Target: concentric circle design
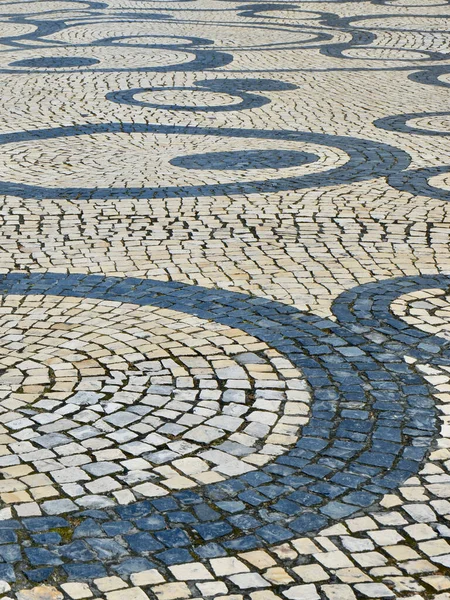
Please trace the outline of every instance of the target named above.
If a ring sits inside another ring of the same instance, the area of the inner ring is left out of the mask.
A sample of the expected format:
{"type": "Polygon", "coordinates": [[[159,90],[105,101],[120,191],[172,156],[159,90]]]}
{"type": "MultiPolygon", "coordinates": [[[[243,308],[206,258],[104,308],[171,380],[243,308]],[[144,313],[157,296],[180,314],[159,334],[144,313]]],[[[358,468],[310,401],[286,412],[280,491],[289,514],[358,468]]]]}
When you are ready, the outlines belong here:
{"type": "MultiPolygon", "coordinates": [[[[155,34],[153,21],[166,18],[159,14],[146,14],[137,36],[133,19],[102,20],[80,25],[75,22],[72,26],[62,26],[54,11],[49,17],[49,25],[42,20],[34,33],[20,39],[20,44],[12,38],[10,50],[1,54],[0,61],[0,73],[10,73],[24,71],[45,72],[54,69],[58,72],[70,72],[74,68],[92,69],[97,72],[167,72],[167,70],[198,71],[207,63],[210,68],[224,66],[234,60],[230,54],[217,51],[212,40],[198,37],[168,34],[155,34]],[[38,56],[34,48],[30,48],[25,43],[37,38],[40,42],[38,56]]],[[[68,15],[62,13],[62,19],[68,15]]]]}
{"type": "Polygon", "coordinates": [[[450,113],[447,114],[431,115],[409,119],[405,124],[409,127],[411,132],[416,132],[423,133],[426,135],[450,135],[450,113]]]}
{"type": "Polygon", "coordinates": [[[0,140],[0,592],[13,600],[131,600],[348,598],[445,595],[446,579],[437,574],[448,565],[448,489],[450,420],[447,402],[450,389],[449,276],[439,275],[449,261],[447,220],[450,196],[448,156],[449,21],[446,0],[345,0],[313,5],[283,0],[238,2],[151,0],[5,0],[2,4],[0,140]]]}
{"type": "Polygon", "coordinates": [[[279,20],[287,20],[291,23],[295,23],[312,20],[319,19],[321,15],[321,13],[303,10],[300,5],[294,6],[290,4],[285,4],[277,3],[273,4],[269,3],[264,3],[258,4],[244,6],[240,6],[239,9],[243,11],[238,14],[243,17],[279,20]]]}
{"type": "MultiPolygon", "coordinates": [[[[309,394],[298,370],[284,357],[264,343],[242,331],[191,317],[187,323],[185,315],[172,310],[116,302],[53,296],[15,296],[4,296],[0,309],[0,328],[2,343],[0,363],[0,384],[3,407],[16,404],[19,411],[2,411],[2,424],[11,437],[1,466],[27,465],[31,484],[3,484],[1,498],[5,502],[23,501],[27,498],[46,498],[33,485],[32,473],[50,472],[48,498],[68,495],[78,499],[79,506],[89,506],[96,496],[117,494],[125,489],[146,497],[165,496],[172,490],[192,488],[200,484],[217,482],[236,474],[250,472],[272,460],[297,441],[298,427],[307,422],[309,394]]],[[[105,507],[113,503],[105,499],[105,507]]]]}
{"type": "Polygon", "coordinates": [[[409,75],[409,79],[422,84],[435,86],[439,87],[450,88],[450,82],[449,77],[450,71],[450,67],[446,66],[436,66],[434,67],[430,67],[427,69],[416,72],[409,75]]]}
{"type": "MultiPolygon", "coordinates": [[[[242,108],[241,102],[225,94],[221,94],[218,92],[210,92],[199,89],[193,89],[177,88],[170,90],[160,88],[151,90],[139,90],[133,94],[132,99],[137,105],[158,108],[173,110],[183,110],[208,111],[225,110],[228,108],[242,108]]],[[[123,100],[124,95],[120,96],[123,100]]]]}
{"type": "Polygon", "coordinates": [[[179,138],[166,135],[162,129],[162,134],[149,135],[143,132],[117,133],[57,138],[5,146],[4,160],[0,162],[3,174],[16,184],[34,185],[45,172],[45,181],[49,189],[58,190],[64,182],[72,183],[73,188],[89,187],[94,189],[101,182],[102,188],[139,189],[148,187],[157,180],[161,189],[189,184],[193,186],[226,184],[234,176],[243,182],[278,180],[280,176],[300,176],[302,170],[319,173],[332,166],[348,163],[349,157],[344,153],[314,144],[272,140],[264,140],[264,146],[258,140],[248,139],[246,152],[241,150],[242,144],[239,138],[230,138],[225,144],[219,137],[205,138],[200,141],[185,134],[179,138]],[[109,172],[100,174],[97,157],[100,153],[108,160],[109,172]],[[159,149],[170,145],[171,150],[165,158],[155,159],[159,149]],[[123,165],[126,155],[128,168],[124,176],[123,165]],[[187,153],[194,145],[197,152],[193,155],[187,153]]]}
{"type": "Polygon", "coordinates": [[[418,293],[406,294],[401,296],[391,304],[391,309],[395,315],[414,327],[418,329],[445,339],[450,341],[450,297],[448,293],[448,289],[431,288],[422,290],[418,293]]]}
{"type": "MultiPolygon", "coordinates": [[[[235,293],[135,279],[108,279],[92,276],[63,276],[50,274],[33,276],[13,275],[2,278],[1,289],[5,295],[3,310],[4,323],[11,335],[4,340],[18,352],[18,360],[11,356],[13,389],[8,393],[30,393],[29,401],[42,404],[42,388],[55,381],[49,393],[61,392],[67,412],[76,416],[80,410],[88,412],[93,418],[116,426],[116,413],[140,413],[126,408],[145,405],[144,414],[151,415],[150,426],[163,427],[155,432],[160,435],[170,435],[166,425],[175,426],[172,435],[184,438],[186,431],[198,426],[194,421],[188,425],[185,416],[193,411],[188,405],[206,390],[204,407],[211,411],[195,439],[213,427],[220,429],[216,407],[235,404],[233,417],[242,420],[236,430],[262,422],[250,416],[266,411],[266,416],[278,411],[282,403],[281,390],[292,390],[292,399],[301,402],[291,415],[306,415],[308,393],[297,368],[306,358],[305,351],[321,332],[334,323],[261,299],[252,306],[251,298],[235,293]],[[41,369],[41,388],[27,389],[29,370],[41,369]],[[21,333],[25,328],[33,338],[36,361],[21,355],[31,344],[21,333]],[[52,352],[39,348],[40,340],[62,339],[52,352]],[[52,317],[42,323],[42,301],[49,303],[52,317]],[[85,382],[79,390],[78,369],[87,369],[85,382]],[[277,339],[272,330],[278,323],[283,325],[281,337],[277,339]],[[238,416],[241,407],[248,407],[247,393],[256,402],[238,416]],[[190,319],[180,321],[179,311],[196,315],[190,319]],[[285,357],[278,355],[278,346],[289,350],[285,357]],[[183,329],[188,333],[185,344],[180,344],[183,329]],[[32,289],[40,290],[40,296],[29,295],[32,289]],[[219,386],[200,382],[223,381],[219,386]],[[234,359],[223,355],[228,347],[234,359]],[[280,401],[256,404],[260,399],[280,401]],[[111,372],[102,384],[106,368],[111,372]],[[154,420],[155,415],[164,421],[162,425],[154,420]],[[58,389],[64,379],[65,390],[58,389]],[[234,306],[233,312],[224,309],[228,306],[234,306]],[[272,350],[265,340],[272,340],[272,350]],[[204,320],[213,318],[214,324],[204,320]]],[[[355,359],[355,368],[350,369],[356,379],[363,377],[364,369],[385,369],[376,359],[361,336],[357,348],[347,343],[346,338],[356,341],[352,322],[363,324],[365,318],[378,318],[381,327],[390,305],[402,289],[416,290],[445,284],[447,278],[396,279],[384,285],[384,293],[379,297],[374,283],[343,295],[335,302],[335,314],[346,321],[346,328],[334,327],[339,355],[355,359]],[[359,306],[364,307],[366,293],[374,299],[373,315],[365,317],[359,306]],[[366,356],[366,367],[362,367],[361,356],[366,356]]],[[[318,359],[315,368],[324,369],[337,386],[342,366],[318,359]]],[[[435,351],[426,357],[430,362],[445,361],[445,343],[433,340],[444,354],[438,358],[435,351]]],[[[321,398],[322,392],[314,390],[312,364],[303,369],[313,388],[316,402],[321,398]]],[[[320,430],[310,422],[302,435],[320,437],[320,430]]],[[[345,401],[341,398],[340,407],[334,402],[328,405],[345,412],[345,401]]],[[[23,423],[10,425],[11,430],[21,430],[23,423]]],[[[273,416],[269,416],[270,427],[276,422],[273,416]]],[[[185,441],[192,442],[191,430],[185,441]]],[[[153,436],[154,430],[142,434],[153,436]]],[[[376,487],[373,478],[369,486],[376,487]]],[[[402,410],[400,404],[393,410],[402,410]]],[[[112,433],[103,423],[107,433],[112,433]]],[[[427,435],[425,428],[420,435],[427,435]]]]}
{"type": "Polygon", "coordinates": [[[7,29],[8,35],[0,38],[1,43],[7,42],[11,38],[15,38],[29,35],[37,31],[38,27],[34,24],[21,22],[22,23],[16,23],[9,21],[5,20],[1,22],[1,28],[7,29]]]}
{"type": "Polygon", "coordinates": [[[374,124],[378,127],[392,131],[396,131],[414,134],[432,136],[446,136],[450,134],[450,112],[438,112],[436,113],[413,113],[388,117],[374,121],[374,124]]]}
{"type": "Polygon", "coordinates": [[[205,80],[196,82],[195,87],[187,87],[135,89],[107,93],[107,99],[120,104],[132,105],[150,108],[156,108],[164,110],[198,112],[219,112],[241,110],[260,107],[270,102],[264,92],[279,92],[295,90],[297,86],[281,81],[266,79],[247,78],[243,79],[218,79],[205,80]]]}
{"type": "MultiPolygon", "coordinates": [[[[448,277],[406,278],[362,286],[339,296],[334,306],[337,323],[278,303],[228,292],[147,280],[52,274],[25,275],[19,273],[1,277],[0,326],[2,330],[1,387],[6,450],[0,458],[0,470],[6,477],[0,484],[0,499],[19,508],[34,498],[49,517],[24,520],[34,542],[25,544],[25,554],[35,565],[41,521],[78,532],[77,510],[88,507],[88,528],[98,536],[106,517],[110,533],[123,536],[125,544],[104,555],[106,562],[125,558],[140,548],[155,561],[165,561],[173,545],[200,552],[201,544],[213,540],[228,549],[249,549],[324,527],[327,522],[353,514],[415,473],[428,449],[435,427],[429,398],[432,388],[422,384],[422,397],[417,405],[417,384],[408,395],[398,390],[417,378],[408,366],[405,370],[404,353],[431,364],[450,365],[446,340],[409,328],[410,338],[405,338],[405,322],[392,318],[389,309],[399,296],[448,286],[448,277]],[[230,510],[230,518],[210,524],[201,520],[205,510],[214,512],[221,507],[230,510]],[[373,343],[371,328],[367,339],[361,333],[369,321],[382,331],[384,342],[373,343]],[[382,358],[388,349],[399,357],[386,368],[382,358]],[[313,396],[310,408],[308,389],[298,370],[300,364],[313,396]],[[276,522],[264,522],[264,515],[280,515],[276,522]],[[355,406],[354,393],[359,389],[359,403],[355,406]],[[340,440],[329,433],[338,428],[340,440]]],[[[104,566],[92,565],[84,572],[72,546],[47,550],[46,559],[79,580],[102,576],[104,566]]]]}
{"type": "Polygon", "coordinates": [[[396,175],[392,175],[388,180],[390,185],[396,188],[410,193],[414,195],[425,196],[449,202],[450,198],[449,178],[450,166],[438,167],[424,168],[412,170],[407,170],[396,175]]]}
{"type": "Polygon", "coordinates": [[[408,165],[410,159],[404,152],[384,144],[342,137],[291,131],[279,132],[192,127],[113,124],[80,127],[69,127],[26,134],[7,135],[0,139],[4,149],[2,171],[4,179],[2,188],[8,193],[25,197],[69,197],[79,200],[87,198],[102,198],[114,194],[119,196],[136,195],[140,197],[215,195],[239,193],[251,193],[257,190],[278,191],[314,187],[367,179],[373,177],[372,168],[380,176],[398,171],[408,165]],[[210,151],[213,144],[220,151],[241,150],[244,139],[247,149],[306,152],[321,159],[304,166],[294,166],[276,170],[250,170],[233,179],[227,170],[222,173],[214,169],[210,174],[202,168],[189,178],[187,169],[169,172],[167,161],[177,156],[148,155],[149,143],[156,150],[161,143],[165,146],[170,141],[171,152],[180,156],[189,155],[188,144],[195,144],[196,151],[195,161],[202,162],[202,149],[210,151]],[[96,172],[96,158],[99,151],[109,156],[110,169],[108,174],[103,173],[100,181],[96,172]],[[128,156],[131,172],[123,173],[124,156],[128,156]],[[44,166],[46,170],[45,185],[37,185],[44,166]],[[83,162],[74,165],[70,162],[74,156],[83,156],[83,162]],[[63,182],[73,181],[72,186],[60,187],[63,182]],[[41,158],[40,165],[35,159],[36,152],[41,158]],[[23,169],[14,157],[20,156],[23,169]],[[151,186],[157,176],[158,186],[151,186]],[[112,138],[115,142],[114,147],[109,143],[112,138]]]}
{"type": "Polygon", "coordinates": [[[416,31],[421,32],[430,31],[435,34],[439,32],[447,33],[449,29],[450,23],[449,16],[445,14],[419,14],[397,15],[390,14],[352,17],[345,19],[345,22],[353,27],[371,30],[390,31],[405,31],[403,32],[416,31]]]}
{"type": "Polygon", "coordinates": [[[68,46],[56,54],[54,48],[46,48],[40,49],[38,58],[35,50],[27,50],[23,49],[19,52],[12,51],[1,55],[3,64],[0,63],[0,71],[46,72],[50,70],[59,71],[70,71],[74,69],[85,69],[107,71],[112,69],[119,70],[139,69],[146,70],[174,67],[194,61],[194,55],[188,52],[169,49],[147,48],[143,49],[139,47],[130,46],[126,51],[111,47],[74,47],[68,46]]]}

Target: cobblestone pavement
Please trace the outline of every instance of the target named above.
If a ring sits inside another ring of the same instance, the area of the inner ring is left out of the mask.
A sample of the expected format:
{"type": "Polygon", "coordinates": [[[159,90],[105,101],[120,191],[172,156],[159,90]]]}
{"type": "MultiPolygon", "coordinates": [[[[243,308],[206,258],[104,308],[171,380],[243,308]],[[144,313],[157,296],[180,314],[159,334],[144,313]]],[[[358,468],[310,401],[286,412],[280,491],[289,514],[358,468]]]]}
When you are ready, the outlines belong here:
{"type": "Polygon", "coordinates": [[[450,2],[446,0],[290,1],[215,0],[2,0],[0,7],[0,198],[0,597],[13,600],[353,600],[394,598],[450,600],[450,75],[450,2]]]}

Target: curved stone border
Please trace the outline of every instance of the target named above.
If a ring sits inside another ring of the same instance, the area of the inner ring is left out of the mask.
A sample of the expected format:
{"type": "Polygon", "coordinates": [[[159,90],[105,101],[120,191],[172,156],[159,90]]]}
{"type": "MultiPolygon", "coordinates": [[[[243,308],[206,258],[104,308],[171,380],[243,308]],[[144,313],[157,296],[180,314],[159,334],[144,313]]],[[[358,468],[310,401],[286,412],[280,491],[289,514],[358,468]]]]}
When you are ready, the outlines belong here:
{"type": "MultiPolygon", "coordinates": [[[[201,496],[194,491],[176,492],[166,497],[146,500],[114,509],[94,510],[76,513],[76,506],[63,506],[49,502],[43,507],[48,516],[0,522],[0,528],[18,528],[30,534],[61,527],[73,529],[72,518],[87,517],[92,531],[104,536],[103,522],[108,521],[111,535],[121,535],[122,542],[108,555],[114,564],[120,558],[122,567],[135,554],[145,554],[164,564],[189,561],[196,557],[221,555],[224,550],[245,550],[290,539],[299,533],[309,532],[364,509],[417,472],[429,449],[436,427],[433,411],[432,389],[403,358],[406,354],[427,363],[449,365],[448,341],[417,330],[391,315],[389,305],[398,296],[425,288],[449,286],[449,278],[445,276],[406,277],[364,285],[343,294],[334,302],[333,309],[337,322],[315,316],[276,302],[236,293],[176,283],[79,275],[13,273],[0,278],[0,293],[13,295],[44,294],[123,301],[169,308],[242,329],[282,352],[302,371],[312,389],[313,397],[310,422],[304,428],[296,447],[260,470],[201,488],[201,496]],[[189,515],[182,524],[174,522],[173,516],[178,510],[189,515]]],[[[104,568],[100,563],[85,562],[84,555],[57,548],[45,554],[50,566],[62,565],[68,576],[79,579],[103,576],[104,568]]],[[[34,555],[32,547],[25,550],[30,561],[34,555]]]]}
{"type": "Polygon", "coordinates": [[[439,131],[435,129],[425,129],[408,124],[408,121],[415,119],[430,117],[448,117],[450,123],[450,111],[448,112],[432,112],[410,113],[380,118],[374,121],[375,126],[388,131],[396,131],[400,132],[420,135],[439,136],[450,136],[450,131],[439,131]]]}
{"type": "Polygon", "coordinates": [[[201,112],[222,112],[258,108],[270,103],[270,99],[260,93],[266,91],[290,91],[298,88],[294,85],[274,80],[251,78],[247,79],[224,79],[204,80],[195,82],[195,87],[171,87],[137,88],[124,91],[111,92],[106,95],[106,99],[122,104],[126,104],[152,108],[178,111],[201,112]],[[174,104],[162,104],[140,101],[134,96],[147,91],[208,92],[226,94],[231,97],[240,98],[240,102],[229,105],[222,105],[186,106],[174,104]]]}
{"type": "Polygon", "coordinates": [[[416,196],[420,195],[444,201],[450,201],[450,190],[437,187],[429,182],[432,178],[450,173],[450,167],[446,166],[440,166],[438,167],[423,168],[412,170],[407,170],[403,172],[392,175],[388,177],[388,182],[391,186],[400,190],[408,192],[416,196]]]}
{"type": "Polygon", "coordinates": [[[276,192],[351,183],[391,175],[406,168],[410,161],[409,155],[400,149],[382,143],[349,137],[294,131],[273,131],[241,129],[122,123],[108,123],[95,125],[81,125],[0,135],[0,145],[18,142],[27,142],[83,135],[92,135],[108,133],[135,133],[212,136],[214,137],[268,140],[278,140],[302,143],[304,142],[338,148],[349,154],[349,160],[341,167],[334,168],[315,174],[297,177],[221,184],[209,184],[194,186],[178,186],[143,188],[139,187],[113,188],[54,188],[29,185],[4,181],[1,182],[3,193],[27,198],[55,198],[62,197],[76,200],[113,198],[125,195],[140,198],[206,196],[276,192]]]}

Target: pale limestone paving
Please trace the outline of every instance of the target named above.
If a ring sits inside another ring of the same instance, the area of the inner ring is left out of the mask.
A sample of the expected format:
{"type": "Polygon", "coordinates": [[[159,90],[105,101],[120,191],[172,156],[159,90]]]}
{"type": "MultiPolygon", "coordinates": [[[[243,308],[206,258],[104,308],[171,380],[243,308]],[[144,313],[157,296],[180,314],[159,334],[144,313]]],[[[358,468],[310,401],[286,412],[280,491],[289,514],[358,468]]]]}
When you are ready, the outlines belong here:
{"type": "Polygon", "coordinates": [[[8,600],[354,600],[390,598],[450,600],[450,345],[449,242],[450,10],[447,0],[294,1],[182,0],[20,0],[1,4],[0,116],[0,596],[8,600]]]}

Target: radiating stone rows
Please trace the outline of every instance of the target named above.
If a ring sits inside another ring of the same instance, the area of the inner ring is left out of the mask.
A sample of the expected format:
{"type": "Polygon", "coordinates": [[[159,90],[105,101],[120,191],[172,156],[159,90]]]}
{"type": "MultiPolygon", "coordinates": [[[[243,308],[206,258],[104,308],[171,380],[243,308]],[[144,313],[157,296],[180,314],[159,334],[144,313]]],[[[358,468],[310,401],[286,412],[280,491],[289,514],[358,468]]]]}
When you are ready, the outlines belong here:
{"type": "MultiPolygon", "coordinates": [[[[202,558],[220,555],[223,549],[238,551],[256,549],[268,543],[281,542],[324,525],[329,517],[339,520],[373,503],[378,494],[397,487],[419,468],[435,425],[430,413],[429,388],[397,356],[407,350],[413,356],[417,351],[423,361],[448,364],[446,341],[407,327],[387,313],[391,301],[402,292],[445,285],[446,279],[435,277],[400,280],[383,286],[369,284],[357,292],[350,292],[336,302],[334,311],[345,327],[282,305],[261,300],[255,302],[235,294],[141,280],[117,280],[78,276],[38,276],[26,278],[18,274],[3,279],[2,291],[17,299],[26,294],[45,294],[54,307],[56,295],[107,300],[109,305],[129,297],[132,290],[135,305],[158,305],[166,315],[173,308],[224,324],[232,323],[277,348],[301,368],[313,391],[312,416],[295,448],[264,468],[264,459],[240,463],[241,449],[249,445],[249,434],[263,435],[260,417],[222,449],[204,452],[198,456],[219,464],[214,471],[226,475],[242,475],[220,483],[202,476],[205,489],[171,493],[150,481],[133,487],[132,483],[146,477],[147,467],[166,478],[162,483],[172,489],[188,488],[200,482],[189,479],[189,462],[176,462],[173,452],[181,443],[169,443],[170,452],[153,452],[148,443],[156,437],[152,433],[140,443],[129,442],[123,431],[111,435],[121,453],[141,455],[149,462],[123,461],[120,467],[139,469],[123,480],[132,486],[129,492],[119,492],[112,475],[120,465],[102,460],[91,464],[79,444],[86,440],[96,459],[108,457],[108,452],[94,455],[105,446],[99,431],[121,423],[132,427],[126,410],[104,418],[100,429],[89,424],[102,405],[100,391],[77,391],[61,413],[70,415],[86,402],[93,407],[79,413],[88,424],[69,431],[76,423],[67,419],[57,420],[44,431],[32,432],[34,410],[25,409],[28,419],[6,413],[5,426],[16,439],[31,437],[31,443],[10,444],[11,450],[26,452],[18,457],[25,462],[28,450],[37,470],[47,472],[69,498],[34,504],[20,486],[16,493],[3,493],[3,500],[18,504],[16,509],[27,531],[74,528],[78,503],[88,508],[87,536],[97,531],[98,541],[66,545],[55,551],[32,547],[24,552],[32,566],[45,565],[51,570],[62,563],[68,577],[89,579],[106,572],[96,557],[115,561],[121,557],[125,569],[134,553],[151,555],[158,563],[171,564],[194,559],[189,547],[202,558]],[[112,504],[97,494],[103,489],[115,492],[115,500],[124,506],[111,511],[111,535],[120,535],[120,540],[102,541],[103,512],[112,504]],[[187,476],[180,476],[170,467],[155,467],[161,461],[172,460],[187,476]],[[32,448],[34,439],[51,455],[42,456],[32,448]],[[87,497],[80,484],[94,475],[101,478],[82,485],[93,495],[87,497]],[[71,453],[69,461],[59,465],[53,448],[59,456],[71,453]],[[361,394],[367,394],[369,412],[363,407],[361,394]],[[77,438],[75,444],[67,437],[66,431],[77,438]],[[349,333],[354,321],[359,333],[349,333]],[[317,341],[328,330],[328,340],[317,341]],[[411,447],[401,447],[408,437],[411,447]],[[233,457],[226,460],[223,449],[233,457]],[[273,329],[278,320],[282,328],[273,329]],[[233,305],[233,317],[227,316],[233,305]],[[142,496],[151,499],[136,502],[142,496]],[[373,429],[371,440],[366,436],[373,429]]],[[[210,431],[224,424],[229,417],[212,417],[196,435],[187,435],[186,453],[193,456],[198,447],[189,440],[212,442],[210,431]]],[[[299,402],[292,424],[301,424],[305,395],[301,383],[293,385],[290,399],[299,402]]],[[[22,465],[5,471],[9,484],[17,485],[16,473],[23,486],[34,479],[22,465]]],[[[142,391],[135,383],[118,391],[118,401],[133,402],[132,393],[142,391]]],[[[229,365],[217,370],[215,377],[239,377],[244,368],[229,365]]],[[[257,355],[237,353],[237,358],[247,365],[262,364],[257,355]]],[[[271,442],[291,443],[295,440],[274,435],[262,452],[270,455],[271,442]]],[[[25,387],[19,398],[33,402],[37,389],[25,387]]],[[[119,342],[110,325],[98,337],[108,349],[108,333],[119,342]]],[[[288,361],[279,359],[285,376],[294,375],[288,361]]],[[[158,431],[180,436],[175,424],[158,431]]],[[[85,325],[91,348],[94,339],[89,321],[85,325]]],[[[66,345],[71,352],[84,348],[81,342],[66,345]]],[[[173,419],[172,411],[158,410],[155,414],[173,419]]],[[[100,364],[90,360],[84,368],[98,370],[100,364]]],[[[8,557],[13,564],[24,556],[17,552],[8,557]]],[[[103,405],[107,413],[117,405],[113,400],[103,405]]],[[[53,494],[53,487],[40,480],[36,482],[53,494]]],[[[49,409],[48,400],[43,400],[36,407],[49,409]]],[[[138,314],[134,310],[131,325],[136,328],[138,314]]],[[[232,416],[233,428],[244,421],[232,416]]],[[[81,314],[72,300],[72,314],[81,314]]],[[[33,336],[33,322],[24,323],[33,336]]],[[[233,394],[234,406],[239,410],[239,399],[233,394]]],[[[141,357],[124,354],[126,361],[141,357]]],[[[101,326],[104,318],[90,318],[101,326]]],[[[24,362],[24,369],[40,363],[24,362]]],[[[225,412],[233,406],[225,401],[225,412]]],[[[439,388],[439,381],[430,380],[439,388]]]]}
{"type": "Polygon", "coordinates": [[[5,2],[0,8],[3,27],[0,78],[6,87],[0,103],[2,226],[0,233],[1,272],[0,417],[0,590],[20,600],[102,597],[111,600],[206,598],[234,600],[311,599],[330,600],[395,597],[448,599],[448,410],[449,370],[445,266],[448,262],[448,168],[442,164],[448,150],[448,3],[380,2],[247,3],[213,0],[189,2],[112,0],[106,2],[5,2]],[[25,590],[43,582],[59,588],[25,590]]]}

